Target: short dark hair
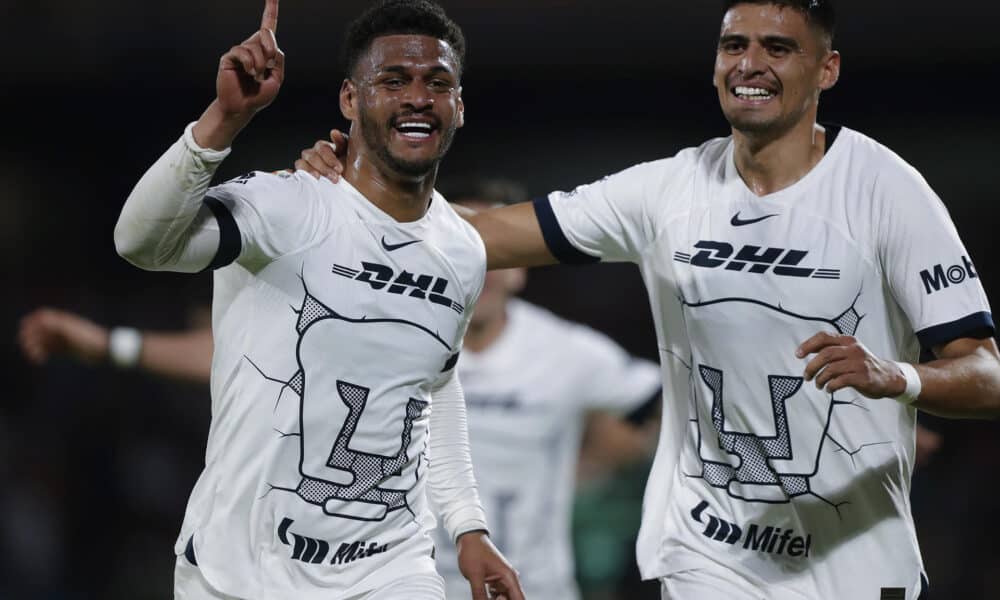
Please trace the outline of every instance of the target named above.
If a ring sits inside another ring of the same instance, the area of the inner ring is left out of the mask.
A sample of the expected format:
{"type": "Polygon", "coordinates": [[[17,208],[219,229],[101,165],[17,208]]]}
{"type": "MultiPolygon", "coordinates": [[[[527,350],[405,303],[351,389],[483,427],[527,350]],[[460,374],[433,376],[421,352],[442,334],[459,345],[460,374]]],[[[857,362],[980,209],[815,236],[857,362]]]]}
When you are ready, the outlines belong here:
{"type": "Polygon", "coordinates": [[[367,10],[349,25],[346,33],[343,55],[345,75],[351,78],[360,59],[376,38],[391,35],[425,35],[444,41],[450,45],[458,62],[459,76],[464,68],[466,47],[464,36],[459,26],[447,16],[443,8],[432,0],[384,0],[367,10]]]}
{"type": "Polygon", "coordinates": [[[732,7],[741,4],[771,4],[781,7],[790,7],[804,14],[808,23],[813,26],[818,28],[828,36],[832,42],[836,28],[836,13],[831,0],[723,0],[724,12],[728,12],[732,7]]]}

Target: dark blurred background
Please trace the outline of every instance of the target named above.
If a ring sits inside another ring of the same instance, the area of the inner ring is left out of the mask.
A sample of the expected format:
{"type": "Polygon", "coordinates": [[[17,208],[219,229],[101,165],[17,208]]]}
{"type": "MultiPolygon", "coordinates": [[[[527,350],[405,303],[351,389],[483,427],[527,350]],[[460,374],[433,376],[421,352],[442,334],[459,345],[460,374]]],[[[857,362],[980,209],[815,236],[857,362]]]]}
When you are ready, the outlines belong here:
{"type": "MultiPolygon", "coordinates": [[[[111,234],[121,204],[138,177],[212,100],[218,56],[258,28],[263,3],[257,0],[72,2],[3,0],[3,73],[0,78],[0,199],[0,255],[4,295],[0,295],[0,333],[3,383],[0,414],[0,598],[169,598],[173,565],[172,545],[189,492],[202,464],[209,414],[207,391],[197,386],[157,383],[139,375],[57,361],[41,369],[29,367],[14,344],[18,319],[39,304],[68,308],[105,324],[129,324],[149,329],[185,327],[211,296],[210,277],[143,273],[115,255],[111,234]]],[[[442,178],[474,174],[503,175],[522,181],[534,195],[573,186],[727,133],[710,80],[720,13],[716,2],[519,0],[443,2],[469,37],[468,69],[464,80],[467,121],[442,169],[442,178]]],[[[1000,119],[991,85],[998,74],[1000,6],[993,2],[879,2],[839,1],[841,23],[837,45],[844,55],[842,80],[821,102],[821,119],[844,124],[874,136],[919,169],[946,202],[994,302],[1000,295],[1000,265],[992,262],[1000,207],[995,199],[1000,119]]],[[[943,449],[915,478],[914,509],[934,598],[999,598],[1000,560],[993,475],[1000,472],[1000,430],[995,423],[928,421],[945,436],[943,449]]],[[[342,75],[338,60],[342,28],[368,3],[283,1],[277,39],[289,58],[286,82],[279,99],[244,132],[220,172],[220,180],[254,169],[289,167],[301,150],[343,123],[335,99],[342,75]]],[[[604,331],[638,354],[655,359],[655,340],[643,285],[631,266],[543,269],[533,273],[526,297],[604,331]]],[[[629,541],[639,517],[635,495],[612,499],[625,516],[610,524],[610,554],[580,558],[589,598],[642,598],[650,593],[633,588],[629,541]]],[[[577,521],[582,537],[593,526],[584,513],[577,521]]]]}

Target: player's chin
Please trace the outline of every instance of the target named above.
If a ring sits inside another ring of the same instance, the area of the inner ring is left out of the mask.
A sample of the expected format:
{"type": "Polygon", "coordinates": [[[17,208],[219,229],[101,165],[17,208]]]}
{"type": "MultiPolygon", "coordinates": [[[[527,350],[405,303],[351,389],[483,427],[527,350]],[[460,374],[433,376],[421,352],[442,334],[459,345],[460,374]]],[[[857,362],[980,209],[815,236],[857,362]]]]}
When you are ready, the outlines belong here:
{"type": "Polygon", "coordinates": [[[725,111],[725,116],[732,127],[737,130],[747,133],[763,133],[771,130],[776,126],[778,119],[774,116],[769,114],[765,111],[750,109],[741,107],[734,109],[725,111]]]}
{"type": "Polygon", "coordinates": [[[413,177],[422,177],[427,175],[434,171],[440,162],[440,158],[437,154],[425,153],[397,153],[393,152],[391,155],[393,168],[402,175],[413,177]]]}

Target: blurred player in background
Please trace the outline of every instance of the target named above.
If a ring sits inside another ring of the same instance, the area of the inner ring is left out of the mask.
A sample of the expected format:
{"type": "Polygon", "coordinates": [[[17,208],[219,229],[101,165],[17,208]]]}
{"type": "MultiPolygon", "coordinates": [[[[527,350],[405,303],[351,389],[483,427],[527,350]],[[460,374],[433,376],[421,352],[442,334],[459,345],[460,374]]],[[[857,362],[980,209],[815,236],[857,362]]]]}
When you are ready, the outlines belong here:
{"type": "MultiPolygon", "coordinates": [[[[836,20],[830,0],[727,0],[716,55],[714,85],[733,134],[659,161],[642,164],[569,193],[555,193],[533,205],[486,210],[469,217],[486,242],[490,269],[565,262],[630,261],[639,264],[650,296],[665,378],[661,436],[646,492],[637,555],[643,577],[660,579],[664,599],[740,598],[755,599],[919,598],[927,586],[909,505],[916,408],[951,418],[1000,415],[1000,364],[991,312],[977,273],[941,201],[914,169],[885,147],[854,130],[816,122],[820,95],[838,83],[841,61],[832,44],[836,20]],[[937,360],[917,365],[921,347],[932,351],[937,360]]],[[[331,177],[335,173],[321,153],[307,151],[295,166],[331,177]]]]}
{"type": "MultiPolygon", "coordinates": [[[[524,269],[490,271],[465,339],[465,350],[457,365],[466,394],[472,455],[483,504],[491,519],[493,539],[518,570],[527,598],[570,600],[579,597],[574,577],[571,531],[571,509],[581,437],[589,413],[594,414],[590,424],[603,430],[597,435],[614,436],[651,450],[655,440],[655,414],[660,398],[660,372],[655,364],[631,357],[607,337],[588,328],[564,320],[543,309],[513,297],[526,282],[524,269]]],[[[526,194],[513,184],[496,180],[446,186],[448,198],[476,210],[527,199],[526,194]]],[[[444,543],[444,531],[438,530],[438,568],[447,581],[449,600],[468,599],[468,587],[461,584],[454,553],[444,543]]],[[[593,444],[607,452],[611,440],[594,437],[593,444]]]]}
{"type": "Polygon", "coordinates": [[[342,183],[333,185],[302,174],[254,172],[209,190],[211,178],[240,131],[278,95],[286,64],[276,41],[278,0],[267,0],[260,30],[222,56],[216,79],[216,99],[139,181],[123,207],[115,232],[116,249],[130,262],[145,269],[190,272],[214,270],[212,387],[213,415],[204,470],[192,493],[176,548],[175,598],[443,599],[443,582],[434,569],[431,508],[436,509],[451,541],[459,545],[459,563],[475,598],[523,599],[516,574],[489,540],[469,457],[464,399],[455,369],[464,333],[483,284],[485,255],[480,239],[434,190],[438,166],[463,120],[460,80],[464,62],[464,36],[438,5],[424,0],[389,0],[367,10],[347,30],[340,107],[356,135],[342,183]]]}

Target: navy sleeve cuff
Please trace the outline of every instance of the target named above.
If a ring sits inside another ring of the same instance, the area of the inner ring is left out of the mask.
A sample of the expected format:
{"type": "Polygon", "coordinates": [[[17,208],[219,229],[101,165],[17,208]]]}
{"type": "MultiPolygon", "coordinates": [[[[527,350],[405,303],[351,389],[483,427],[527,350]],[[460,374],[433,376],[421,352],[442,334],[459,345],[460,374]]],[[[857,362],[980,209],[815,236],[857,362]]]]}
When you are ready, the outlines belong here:
{"type": "Polygon", "coordinates": [[[969,337],[979,339],[983,339],[993,336],[995,329],[991,313],[987,312],[978,312],[954,321],[930,327],[920,331],[916,334],[923,348],[928,349],[944,344],[963,337],[969,337]]]}
{"type": "Polygon", "coordinates": [[[242,243],[238,227],[234,218],[228,208],[217,198],[207,196],[204,200],[205,205],[210,209],[217,221],[220,234],[219,247],[215,256],[212,261],[203,271],[211,271],[229,265],[239,257],[242,249],[242,243]]]}
{"type": "Polygon", "coordinates": [[[547,247],[554,257],[564,264],[591,264],[600,262],[600,258],[584,253],[570,243],[559,224],[548,198],[541,198],[534,201],[535,212],[547,247]]]}

